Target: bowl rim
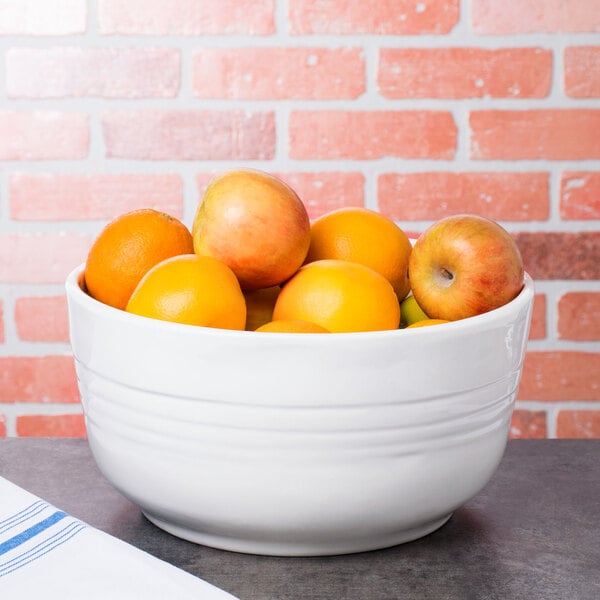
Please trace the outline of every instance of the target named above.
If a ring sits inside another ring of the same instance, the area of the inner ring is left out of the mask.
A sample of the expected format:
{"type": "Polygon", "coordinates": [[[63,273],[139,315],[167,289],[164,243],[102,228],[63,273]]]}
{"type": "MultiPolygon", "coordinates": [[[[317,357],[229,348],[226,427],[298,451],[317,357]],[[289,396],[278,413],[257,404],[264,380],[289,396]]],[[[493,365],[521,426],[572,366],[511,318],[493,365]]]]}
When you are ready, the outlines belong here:
{"type": "MultiPolygon", "coordinates": [[[[298,340],[298,333],[262,332],[258,336],[255,331],[222,329],[163,321],[129,313],[105,304],[93,298],[83,290],[82,285],[86,263],[81,263],[68,274],[65,283],[65,287],[68,303],[78,303],[87,311],[120,322],[140,325],[159,331],[179,331],[188,335],[206,335],[228,337],[239,339],[276,339],[282,342],[286,340],[298,340]]],[[[319,339],[321,343],[326,344],[334,340],[353,338],[384,338],[412,336],[433,336],[448,332],[458,333],[479,330],[482,325],[491,325],[498,321],[505,321],[509,313],[517,312],[531,301],[534,295],[534,281],[525,271],[523,288],[514,299],[500,307],[478,315],[430,327],[356,332],[336,332],[325,335],[318,333],[302,333],[302,339],[319,339]]]]}

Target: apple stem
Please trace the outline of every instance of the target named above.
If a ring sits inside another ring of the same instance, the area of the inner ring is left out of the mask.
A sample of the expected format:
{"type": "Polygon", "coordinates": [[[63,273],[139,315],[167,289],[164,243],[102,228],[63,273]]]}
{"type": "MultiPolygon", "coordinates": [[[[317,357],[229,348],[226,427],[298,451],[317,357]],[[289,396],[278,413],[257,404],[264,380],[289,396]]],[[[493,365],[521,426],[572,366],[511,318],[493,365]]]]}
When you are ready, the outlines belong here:
{"type": "Polygon", "coordinates": [[[441,275],[446,279],[450,281],[454,278],[453,274],[445,268],[442,268],[441,271],[441,275]]]}

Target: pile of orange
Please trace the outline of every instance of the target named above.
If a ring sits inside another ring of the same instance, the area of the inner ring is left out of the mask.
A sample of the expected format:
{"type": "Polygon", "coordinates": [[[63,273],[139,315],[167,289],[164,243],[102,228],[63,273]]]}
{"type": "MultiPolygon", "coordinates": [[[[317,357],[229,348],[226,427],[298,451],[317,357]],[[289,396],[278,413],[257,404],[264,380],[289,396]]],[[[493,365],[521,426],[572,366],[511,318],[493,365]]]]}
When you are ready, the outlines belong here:
{"type": "Polygon", "coordinates": [[[408,263],[412,246],[406,234],[390,219],[375,211],[364,208],[343,208],[328,213],[310,223],[302,203],[293,190],[272,176],[255,171],[235,171],[220,177],[219,183],[229,196],[211,200],[212,222],[206,222],[207,206],[200,202],[194,227],[190,230],[180,220],[152,209],[142,209],[118,216],[101,231],[90,249],[85,268],[86,291],[100,302],[141,316],[199,326],[267,332],[326,333],[387,330],[400,328],[400,305],[409,292],[408,263]],[[264,189],[268,189],[268,203],[278,204],[278,221],[268,222],[268,204],[264,200],[264,189]],[[228,207],[223,222],[214,207],[218,200],[228,207]],[[287,221],[286,206],[295,213],[287,221]],[[254,197],[246,202],[245,193],[254,197]]]}

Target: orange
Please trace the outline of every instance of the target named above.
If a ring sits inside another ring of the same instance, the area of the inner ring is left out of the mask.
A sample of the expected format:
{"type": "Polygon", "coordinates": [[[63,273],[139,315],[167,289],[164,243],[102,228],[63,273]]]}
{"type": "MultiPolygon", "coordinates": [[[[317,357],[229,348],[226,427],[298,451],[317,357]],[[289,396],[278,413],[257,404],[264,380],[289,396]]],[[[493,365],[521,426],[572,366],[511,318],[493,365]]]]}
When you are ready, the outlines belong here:
{"type": "Polygon", "coordinates": [[[420,327],[431,326],[446,323],[450,321],[442,319],[423,319],[425,320],[418,321],[407,326],[406,329],[411,328],[416,328],[420,327]]]}
{"type": "Polygon", "coordinates": [[[151,209],[139,209],[119,216],[106,225],[94,241],[87,256],[85,271],[85,282],[88,293],[101,302],[120,309],[124,309],[135,287],[147,271],[161,261],[172,256],[193,253],[193,243],[191,233],[181,221],[162,212],[151,209]]]}
{"type": "Polygon", "coordinates": [[[316,323],[331,332],[373,331],[399,328],[400,310],[398,299],[389,281],[374,270],[358,263],[331,259],[315,261],[304,266],[283,286],[275,304],[272,320],[302,320],[316,323]]]}
{"type": "Polygon", "coordinates": [[[329,333],[328,330],[321,326],[311,322],[300,320],[277,320],[275,321],[271,321],[257,328],[256,331],[261,332],[295,333],[329,333]]]}
{"type": "Polygon", "coordinates": [[[144,276],[134,291],[126,307],[126,311],[142,316],[185,324],[219,328],[240,330],[244,329],[246,318],[246,309],[245,300],[238,281],[233,272],[227,265],[210,257],[202,257],[192,254],[169,258],[152,267],[144,276]]]}
{"type": "Polygon", "coordinates": [[[329,212],[314,221],[311,227],[311,241],[305,263],[323,259],[338,259],[360,263],[373,269],[390,281],[400,301],[406,296],[410,288],[408,277],[408,263],[412,248],[410,241],[404,231],[390,219],[375,211],[359,207],[348,207],[329,212]]]}
{"type": "Polygon", "coordinates": [[[247,311],[246,326],[246,330],[253,331],[272,320],[272,316],[275,302],[280,291],[280,286],[271,286],[271,287],[248,291],[244,291],[247,311]]]}

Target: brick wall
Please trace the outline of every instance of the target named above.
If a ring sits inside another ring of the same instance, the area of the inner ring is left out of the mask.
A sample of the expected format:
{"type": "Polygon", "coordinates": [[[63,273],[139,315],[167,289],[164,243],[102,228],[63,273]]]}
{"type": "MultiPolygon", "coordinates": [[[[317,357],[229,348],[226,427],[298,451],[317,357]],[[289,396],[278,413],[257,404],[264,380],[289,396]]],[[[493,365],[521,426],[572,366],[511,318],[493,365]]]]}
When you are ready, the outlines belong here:
{"type": "Polygon", "coordinates": [[[459,211],[479,212],[500,221],[516,237],[537,290],[531,337],[511,433],[512,437],[600,437],[600,80],[600,0],[145,0],[0,0],[0,435],[84,436],[85,432],[69,346],[63,282],[67,273],[84,258],[95,233],[114,215],[141,206],[158,207],[190,223],[201,192],[211,173],[241,164],[280,174],[300,192],[312,216],[342,205],[366,205],[390,215],[409,232],[418,232],[436,218],[459,211]]]}

